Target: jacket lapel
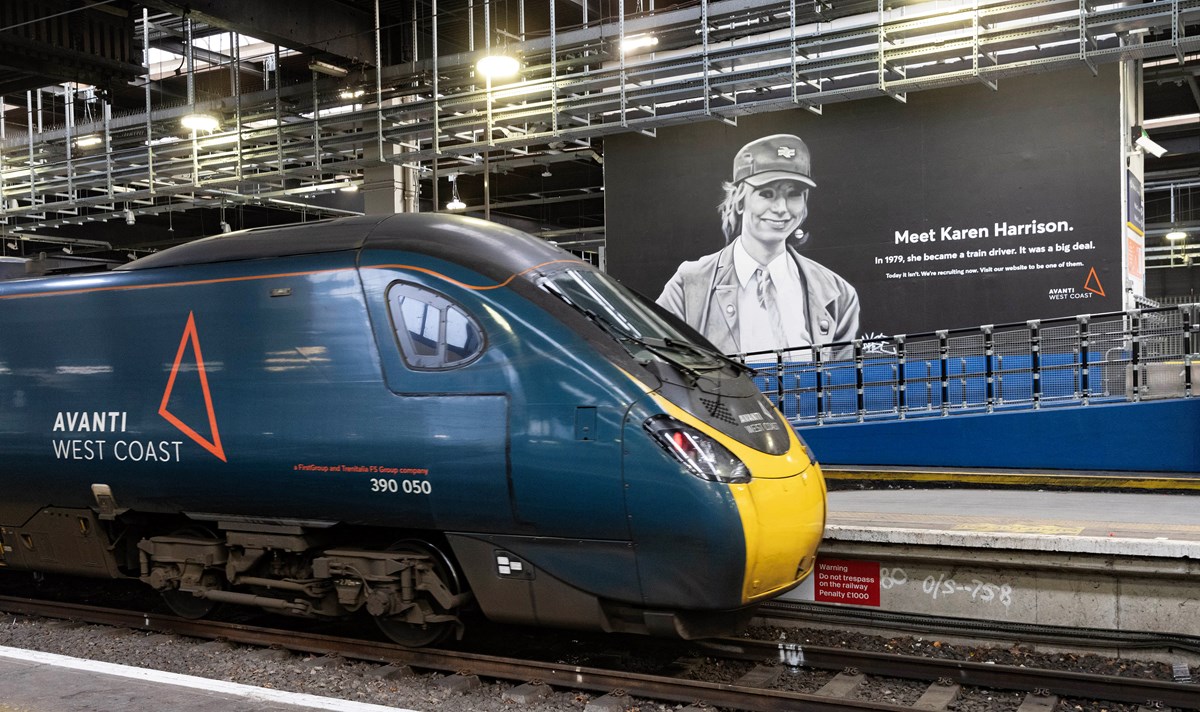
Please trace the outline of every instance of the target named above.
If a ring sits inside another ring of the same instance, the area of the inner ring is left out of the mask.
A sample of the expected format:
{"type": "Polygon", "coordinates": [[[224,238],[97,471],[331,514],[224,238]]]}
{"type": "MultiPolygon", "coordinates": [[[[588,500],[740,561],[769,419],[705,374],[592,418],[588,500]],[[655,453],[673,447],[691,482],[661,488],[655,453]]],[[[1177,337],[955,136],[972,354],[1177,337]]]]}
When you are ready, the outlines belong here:
{"type": "Polygon", "coordinates": [[[799,269],[807,303],[809,320],[810,336],[815,344],[829,343],[837,323],[833,309],[840,289],[823,271],[813,269],[811,261],[801,255],[794,249],[789,246],[788,250],[799,269]]]}
{"type": "Polygon", "coordinates": [[[738,301],[739,287],[733,263],[733,249],[732,244],[720,251],[712,286],[712,293],[707,331],[710,339],[727,353],[733,353],[740,350],[738,325],[738,301]]]}

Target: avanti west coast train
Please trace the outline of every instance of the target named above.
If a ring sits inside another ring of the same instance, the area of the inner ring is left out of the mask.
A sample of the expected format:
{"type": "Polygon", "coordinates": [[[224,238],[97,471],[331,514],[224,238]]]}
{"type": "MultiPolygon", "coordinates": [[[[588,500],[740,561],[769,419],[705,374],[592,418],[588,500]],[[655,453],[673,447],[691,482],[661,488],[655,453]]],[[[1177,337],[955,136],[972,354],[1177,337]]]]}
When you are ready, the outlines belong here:
{"type": "Polygon", "coordinates": [[[474,608],[498,622],[695,637],[729,632],[746,620],[756,604],[793,588],[810,572],[825,523],[825,482],[805,446],[737,363],[725,359],[685,325],[589,265],[527,234],[471,218],[424,214],[358,218],[237,232],[182,245],[103,273],[0,282],[0,565],[9,569],[139,579],[159,590],[175,613],[200,618],[218,603],[247,604],[297,616],[334,617],[365,609],[396,642],[419,647],[462,629],[463,612],[474,608]]]}

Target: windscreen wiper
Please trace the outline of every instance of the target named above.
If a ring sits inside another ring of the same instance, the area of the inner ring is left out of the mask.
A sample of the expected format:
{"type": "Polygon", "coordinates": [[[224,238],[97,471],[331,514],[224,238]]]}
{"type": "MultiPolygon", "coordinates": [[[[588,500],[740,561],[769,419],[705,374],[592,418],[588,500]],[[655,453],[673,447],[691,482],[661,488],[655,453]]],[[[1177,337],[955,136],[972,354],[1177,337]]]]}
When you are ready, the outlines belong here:
{"type": "Polygon", "coordinates": [[[618,328],[604,316],[589,309],[576,307],[586,316],[597,324],[610,335],[617,339],[633,343],[653,353],[663,360],[689,375],[694,379],[699,379],[703,374],[700,370],[685,363],[673,356],[662,347],[651,343],[646,339],[635,335],[618,328]]]}
{"type": "Polygon", "coordinates": [[[554,287],[546,289],[601,328],[606,334],[619,341],[633,343],[654,354],[664,361],[684,372],[693,379],[697,380],[703,375],[701,371],[679,360],[663,349],[679,343],[668,339],[661,339],[665,343],[661,346],[650,343],[644,338],[633,334],[614,325],[609,319],[598,313],[575,303],[564,293],[554,287]]]}
{"type": "Polygon", "coordinates": [[[754,375],[757,372],[751,367],[714,349],[711,349],[696,343],[689,341],[677,340],[665,337],[661,339],[666,347],[672,348],[675,347],[683,348],[696,353],[714,358],[750,375],[754,375]]]}

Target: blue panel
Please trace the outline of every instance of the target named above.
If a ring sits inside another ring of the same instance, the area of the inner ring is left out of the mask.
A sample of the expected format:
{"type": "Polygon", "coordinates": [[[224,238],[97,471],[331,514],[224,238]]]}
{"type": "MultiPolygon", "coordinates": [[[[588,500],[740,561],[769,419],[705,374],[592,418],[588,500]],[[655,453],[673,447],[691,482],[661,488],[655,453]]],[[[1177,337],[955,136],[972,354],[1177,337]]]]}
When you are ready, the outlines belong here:
{"type": "MultiPolygon", "coordinates": [[[[1025,354],[987,357],[981,355],[957,356],[946,360],[946,407],[953,409],[984,408],[988,401],[988,365],[992,376],[992,403],[997,406],[1019,403],[1033,404],[1032,356],[1025,354]]],[[[776,377],[774,365],[763,366],[754,381],[774,402],[778,402],[781,384],[785,416],[806,425],[817,416],[817,368],[810,362],[784,363],[782,385],[776,377]]],[[[897,412],[900,365],[896,356],[866,355],[862,365],[864,415],[878,416],[897,412]]],[[[856,373],[854,362],[825,362],[820,369],[823,418],[854,419],[858,412],[856,373]]],[[[1078,400],[1082,393],[1080,359],[1078,353],[1044,354],[1040,359],[1040,397],[1046,403],[1078,400]]],[[[943,404],[941,362],[936,359],[920,359],[904,363],[905,401],[907,411],[940,411],[943,404]]],[[[1109,396],[1097,365],[1104,360],[1102,354],[1090,353],[1088,360],[1093,367],[1089,391],[1093,397],[1109,396]]],[[[1109,357],[1118,361],[1128,356],[1117,352],[1109,357]]]]}
{"type": "Polygon", "coordinates": [[[823,465],[865,465],[1168,472],[1200,472],[1200,398],[1148,402],[1056,407],[988,414],[977,414],[804,427],[798,429],[823,465]]]}

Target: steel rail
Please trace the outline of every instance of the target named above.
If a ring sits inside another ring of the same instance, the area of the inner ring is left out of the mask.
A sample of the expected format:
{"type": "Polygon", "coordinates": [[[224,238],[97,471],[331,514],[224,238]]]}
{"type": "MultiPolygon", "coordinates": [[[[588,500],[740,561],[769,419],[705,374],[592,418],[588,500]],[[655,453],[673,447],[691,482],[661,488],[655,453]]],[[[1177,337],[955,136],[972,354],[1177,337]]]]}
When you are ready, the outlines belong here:
{"type": "Polygon", "coordinates": [[[525,661],[486,655],[438,650],[408,649],[392,644],[289,631],[285,632],[240,624],[190,620],[139,612],[0,596],[0,611],[57,618],[260,646],[271,646],[309,653],[331,655],[386,664],[401,664],[453,674],[469,674],[521,682],[538,680],[552,686],[606,693],[619,690],[632,696],[685,703],[701,700],[710,705],[759,712],[860,712],[866,709],[899,712],[909,709],[901,706],[767,690],[570,665],[525,661]]]}
{"type": "MultiPolygon", "coordinates": [[[[944,678],[962,685],[1022,691],[1046,690],[1051,694],[1107,701],[1193,709],[1200,706],[1200,690],[1197,686],[1165,681],[1005,665],[862,651],[851,651],[815,646],[803,646],[805,666],[831,670],[855,669],[864,674],[931,681],[944,678]]],[[[746,660],[761,660],[778,654],[780,644],[764,641],[749,641],[742,639],[721,639],[721,651],[731,655],[738,646],[744,650],[739,656],[746,660]]]]}
{"type": "Polygon", "coordinates": [[[1200,635],[1146,631],[1127,631],[949,617],[935,615],[848,607],[809,602],[776,600],[763,605],[759,610],[759,617],[771,620],[785,620],[800,624],[817,621],[842,627],[887,629],[993,639],[1018,640],[1025,642],[1049,642],[1061,647],[1067,646],[1101,648],[1179,649],[1200,653],[1200,635]]]}
{"type": "MultiPolygon", "coordinates": [[[[620,690],[632,696],[684,703],[702,701],[706,704],[758,712],[775,712],[784,710],[842,712],[876,710],[900,712],[911,708],[897,705],[709,682],[442,650],[410,649],[391,644],[299,632],[274,630],[241,624],[191,620],[140,612],[0,596],[0,611],[67,619],[260,646],[274,646],[292,650],[390,664],[402,664],[424,669],[524,682],[536,680],[552,686],[606,693],[620,690]]],[[[919,657],[804,646],[805,666],[833,670],[854,669],[866,674],[924,680],[953,679],[957,684],[1026,691],[1045,690],[1049,693],[1109,701],[1192,708],[1200,704],[1200,691],[1194,686],[1170,682],[919,657]]],[[[781,647],[774,642],[722,639],[711,642],[710,649],[723,657],[759,662],[776,659],[781,647]]]]}

